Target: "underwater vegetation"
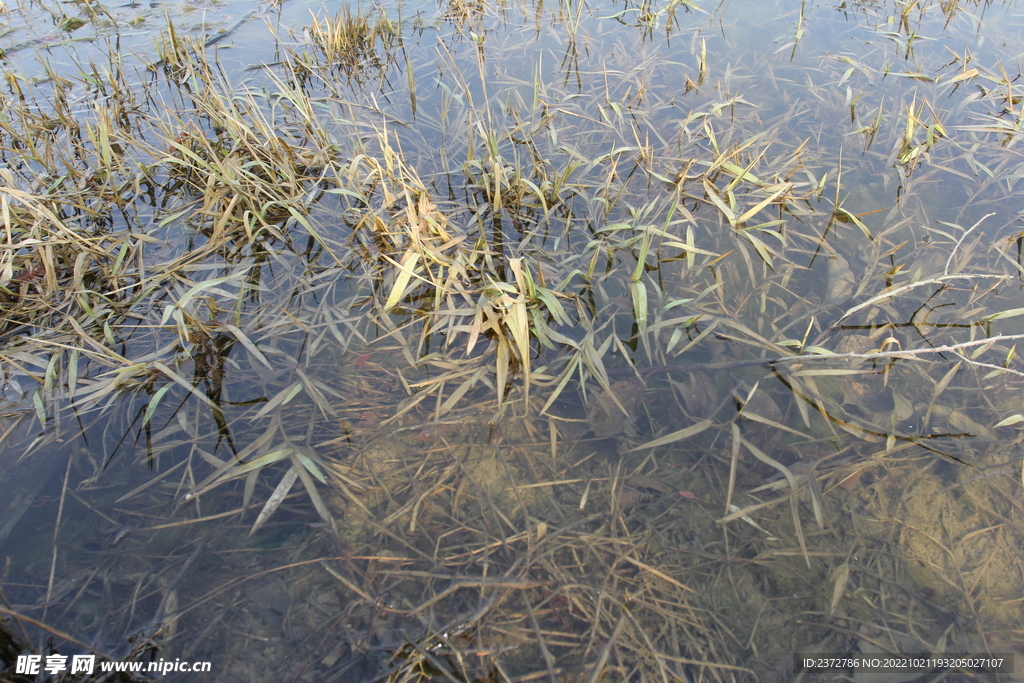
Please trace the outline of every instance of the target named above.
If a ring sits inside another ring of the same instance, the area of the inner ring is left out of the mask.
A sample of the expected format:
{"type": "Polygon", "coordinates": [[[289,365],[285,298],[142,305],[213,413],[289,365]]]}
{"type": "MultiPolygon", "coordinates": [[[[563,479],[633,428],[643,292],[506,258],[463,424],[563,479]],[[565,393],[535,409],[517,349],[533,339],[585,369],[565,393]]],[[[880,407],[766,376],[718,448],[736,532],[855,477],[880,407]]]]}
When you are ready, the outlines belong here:
{"type": "MultiPolygon", "coordinates": [[[[438,5],[338,5],[298,17],[287,5],[260,6],[221,30],[192,31],[168,21],[149,58],[110,51],[106,62],[42,62],[39,79],[7,66],[0,101],[0,488],[0,653],[6,677],[18,652],[95,653],[102,661],[211,660],[215,681],[790,681],[795,653],[1013,653],[1022,643],[1022,380],[1020,174],[1022,103],[1013,45],[1022,44],[1016,6],[989,2],[704,3],[447,3],[438,5]]],[[[112,31],[97,3],[53,19],[65,33],[112,31]]],[[[10,45],[9,56],[78,45],[66,39],[10,45]]],[[[875,671],[842,671],[837,676],[881,682],[875,671]]]]}

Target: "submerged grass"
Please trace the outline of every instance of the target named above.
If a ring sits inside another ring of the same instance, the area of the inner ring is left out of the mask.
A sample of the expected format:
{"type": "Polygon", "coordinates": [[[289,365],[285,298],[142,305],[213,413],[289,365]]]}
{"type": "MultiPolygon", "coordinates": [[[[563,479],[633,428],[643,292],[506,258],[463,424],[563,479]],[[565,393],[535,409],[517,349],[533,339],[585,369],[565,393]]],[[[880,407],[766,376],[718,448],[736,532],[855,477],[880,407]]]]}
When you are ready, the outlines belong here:
{"type": "MultiPolygon", "coordinates": [[[[539,50],[499,29],[509,10],[452,2],[438,16],[450,32],[428,50],[382,8],[317,17],[283,60],[236,85],[200,43],[168,28],[150,81],[132,83],[120,65],[30,86],[8,72],[1,127],[3,240],[0,251],[4,377],[12,406],[2,438],[12,444],[30,419],[50,430],[24,450],[35,454],[76,428],[100,444],[78,458],[95,482],[123,447],[159,472],[120,500],[173,499],[193,521],[237,514],[246,535],[262,532],[294,504],[296,481],[344,553],[326,564],[352,625],[317,661],[378,680],[749,680],[781,669],[775,654],[805,647],[833,652],[895,634],[890,620],[940,591],[945,605],[912,628],[931,645],[951,632],[943,609],[977,616],[950,636],[964,652],[1004,645],[1021,623],[1007,588],[922,525],[884,538],[912,561],[892,560],[857,511],[923,520],[897,493],[993,487],[991,508],[974,496],[949,513],[1007,528],[980,551],[1003,570],[1021,530],[1013,492],[978,472],[1007,470],[1000,442],[1019,442],[1018,284],[1023,273],[1014,211],[1020,115],[1015,83],[1000,65],[913,48],[919,37],[985,8],[987,3],[916,3],[883,9],[857,5],[863,30],[892,39],[859,55],[827,55],[822,68],[778,62],[808,42],[801,10],[794,39],[771,53],[746,53],[702,33],[709,16],[689,2],[659,8],[646,2],[606,17],[571,2],[551,9],[541,34],[556,47],[539,50]],[[828,587],[801,597],[805,632],[799,642],[776,598],[804,590],[809,578],[828,587]],[[661,24],[682,48],[663,56],[653,41],[661,24]],[[598,55],[582,50],[587,26],[609,46],[598,55]],[[846,598],[851,579],[882,602],[846,598]]],[[[175,612],[165,584],[151,636],[191,613],[206,616],[211,594],[175,612]]]]}

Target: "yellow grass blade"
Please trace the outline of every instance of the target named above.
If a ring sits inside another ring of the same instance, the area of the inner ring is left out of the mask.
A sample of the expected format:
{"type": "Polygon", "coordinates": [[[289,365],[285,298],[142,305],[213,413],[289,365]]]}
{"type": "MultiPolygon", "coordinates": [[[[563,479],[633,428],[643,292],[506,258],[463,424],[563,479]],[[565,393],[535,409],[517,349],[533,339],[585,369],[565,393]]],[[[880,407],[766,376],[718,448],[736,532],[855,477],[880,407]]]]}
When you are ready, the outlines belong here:
{"type": "Polygon", "coordinates": [[[709,428],[713,423],[711,419],[706,419],[688,427],[669,434],[634,448],[623,452],[628,453],[653,448],[671,443],[693,436],[702,432],[709,428]]]}

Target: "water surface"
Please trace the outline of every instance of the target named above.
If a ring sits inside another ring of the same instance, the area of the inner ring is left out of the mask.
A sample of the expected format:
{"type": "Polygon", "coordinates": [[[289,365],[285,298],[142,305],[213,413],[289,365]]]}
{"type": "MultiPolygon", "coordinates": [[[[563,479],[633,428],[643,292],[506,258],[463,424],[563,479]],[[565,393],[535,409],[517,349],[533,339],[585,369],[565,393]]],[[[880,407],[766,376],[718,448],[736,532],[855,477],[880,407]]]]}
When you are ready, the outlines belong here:
{"type": "MultiPolygon", "coordinates": [[[[1022,109],[1017,67],[1022,18],[1015,3],[750,3],[416,4],[242,6],[168,6],[167,15],[193,53],[151,49],[164,9],[82,7],[87,24],[50,41],[68,12],[33,4],[9,9],[7,105],[30,98],[33,112],[70,103],[86,134],[64,123],[47,135],[25,133],[31,120],[5,114],[7,195],[72,192],[72,183],[42,162],[40,149],[69,149],[67,167],[104,164],[119,186],[110,216],[70,211],[60,218],[124,250],[132,267],[108,282],[82,282],[93,343],[41,326],[5,341],[4,487],[24,489],[3,514],[5,614],[27,615],[27,637],[67,655],[93,650],[111,659],[211,661],[211,673],[170,674],[169,680],[599,680],[789,680],[793,653],[1012,652],[1021,645],[1020,364],[1019,138],[1022,109]],[[348,17],[346,49],[329,51],[317,40],[310,9],[320,22],[348,17]],[[106,112],[123,112],[112,134],[126,151],[105,158],[98,134],[106,112]],[[121,58],[103,53],[121,39],[121,58]]],[[[7,288],[25,298],[45,287],[10,273],[7,288]]],[[[64,262],[55,274],[71,283],[76,264],[64,262]]],[[[843,672],[859,681],[883,680],[871,672],[843,672]]]]}

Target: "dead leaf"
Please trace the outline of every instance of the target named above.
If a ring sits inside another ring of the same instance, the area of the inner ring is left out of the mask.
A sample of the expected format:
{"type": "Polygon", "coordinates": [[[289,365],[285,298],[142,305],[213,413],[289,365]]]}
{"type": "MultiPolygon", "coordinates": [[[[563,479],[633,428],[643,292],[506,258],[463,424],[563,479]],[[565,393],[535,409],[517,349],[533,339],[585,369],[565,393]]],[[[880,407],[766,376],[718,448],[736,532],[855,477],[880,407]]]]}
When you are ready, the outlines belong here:
{"type": "Polygon", "coordinates": [[[845,593],[846,588],[850,574],[850,564],[845,562],[834,571],[833,578],[834,583],[833,592],[829,614],[830,618],[834,614],[840,601],[845,593]]]}
{"type": "Polygon", "coordinates": [[[598,438],[602,438],[618,434],[624,431],[638,419],[642,412],[643,383],[635,379],[614,382],[610,387],[611,393],[618,402],[618,406],[607,392],[602,391],[594,394],[588,408],[587,417],[588,424],[598,438]]]}
{"type": "Polygon", "coordinates": [[[828,281],[825,302],[829,303],[841,300],[852,294],[856,283],[856,279],[846,259],[837,253],[828,259],[827,277],[828,281]]]}

